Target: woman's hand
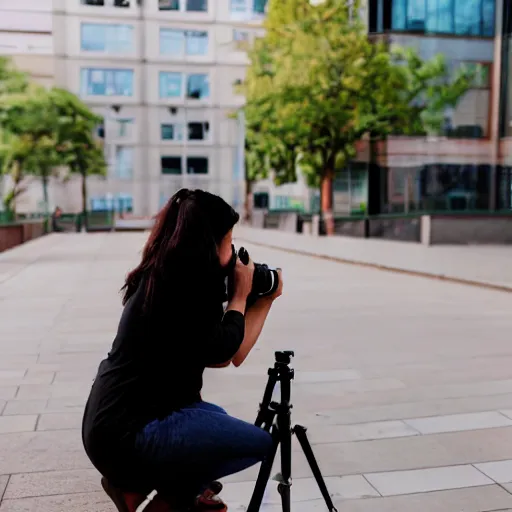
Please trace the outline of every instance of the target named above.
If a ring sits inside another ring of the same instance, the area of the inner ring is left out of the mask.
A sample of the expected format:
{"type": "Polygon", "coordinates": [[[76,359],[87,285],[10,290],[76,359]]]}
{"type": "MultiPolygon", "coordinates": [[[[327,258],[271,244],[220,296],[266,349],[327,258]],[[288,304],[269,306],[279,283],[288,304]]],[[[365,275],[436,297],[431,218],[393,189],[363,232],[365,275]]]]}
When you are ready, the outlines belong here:
{"type": "Polygon", "coordinates": [[[277,268],[277,272],[279,277],[279,280],[278,287],[274,293],[270,296],[271,300],[274,300],[278,298],[282,295],[283,289],[283,280],[282,269],[277,268]]]}
{"type": "Polygon", "coordinates": [[[246,301],[252,289],[254,272],[254,264],[251,258],[246,266],[237,257],[234,273],[234,297],[246,301]]]}

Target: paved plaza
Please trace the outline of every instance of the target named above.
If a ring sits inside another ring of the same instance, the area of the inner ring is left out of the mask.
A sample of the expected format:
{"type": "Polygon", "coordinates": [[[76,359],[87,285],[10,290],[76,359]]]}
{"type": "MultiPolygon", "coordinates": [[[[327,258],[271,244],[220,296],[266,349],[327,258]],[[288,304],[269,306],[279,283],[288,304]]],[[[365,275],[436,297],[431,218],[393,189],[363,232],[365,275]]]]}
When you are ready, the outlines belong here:
{"type": "MultiPolygon", "coordinates": [[[[285,294],[275,305],[261,339],[247,362],[240,368],[213,370],[206,375],[204,398],[222,405],[231,413],[253,422],[275,349],[295,349],[296,380],[293,387],[293,420],[309,427],[308,433],[339,512],[483,512],[512,510],[512,294],[359,267],[254,246],[253,257],[285,268],[285,294]]],[[[81,413],[97,367],[112,342],[121,309],[118,291],[127,270],[137,262],[145,234],[54,234],[0,255],[0,512],[114,512],[112,504],[100,489],[99,477],[83,453],[80,435],[81,413]]],[[[293,512],[326,511],[297,443],[293,455],[293,512]]],[[[229,512],[244,511],[258,470],[254,468],[229,478],[223,495],[230,504],[229,512]]],[[[274,482],[270,483],[262,512],[276,512],[280,509],[274,482]]],[[[169,360],[169,371],[181,362],[169,360]]]]}

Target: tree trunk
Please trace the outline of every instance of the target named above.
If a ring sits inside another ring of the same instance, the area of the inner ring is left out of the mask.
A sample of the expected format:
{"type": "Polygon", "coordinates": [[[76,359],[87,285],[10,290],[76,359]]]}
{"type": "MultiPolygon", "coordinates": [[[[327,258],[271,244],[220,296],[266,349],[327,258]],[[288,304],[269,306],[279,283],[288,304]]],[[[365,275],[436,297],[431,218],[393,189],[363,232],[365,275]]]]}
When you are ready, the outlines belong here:
{"type": "Polygon", "coordinates": [[[246,178],[246,191],[245,195],[244,214],[244,220],[246,224],[251,225],[252,221],[253,203],[253,181],[246,178]]]}
{"type": "Polygon", "coordinates": [[[322,176],[320,188],[321,210],[323,219],[325,224],[326,234],[330,236],[334,235],[335,230],[334,229],[333,204],[333,187],[334,171],[331,169],[327,169],[322,176]]]}
{"type": "Polygon", "coordinates": [[[45,169],[42,173],[43,198],[44,204],[44,212],[45,216],[48,216],[49,212],[49,208],[48,189],[48,175],[45,169]]]}
{"type": "Polygon", "coordinates": [[[81,169],[80,172],[82,179],[81,189],[82,201],[82,226],[87,228],[87,203],[88,197],[87,188],[87,177],[86,172],[81,169]]]}

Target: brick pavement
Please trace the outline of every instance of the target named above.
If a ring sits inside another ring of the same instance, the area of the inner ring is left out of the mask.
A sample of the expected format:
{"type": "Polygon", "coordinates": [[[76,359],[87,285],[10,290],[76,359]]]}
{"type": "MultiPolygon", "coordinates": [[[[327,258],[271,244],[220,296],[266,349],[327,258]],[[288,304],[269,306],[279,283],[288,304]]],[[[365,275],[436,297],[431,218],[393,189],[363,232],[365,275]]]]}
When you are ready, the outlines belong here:
{"type": "MultiPolygon", "coordinates": [[[[266,380],[266,370],[276,349],[295,348],[297,377],[293,387],[294,419],[308,426],[314,449],[340,512],[479,512],[512,509],[512,362],[510,296],[499,292],[336,263],[255,246],[251,248],[256,259],[284,266],[287,292],[275,306],[262,337],[247,363],[240,368],[209,371],[205,379],[205,398],[218,403],[242,418],[253,420],[266,380]]],[[[125,272],[136,262],[144,234],[53,235],[0,255],[0,480],[1,512],[105,512],[114,510],[100,489],[98,476],[83,453],[79,429],[84,402],[97,366],[112,341],[121,308],[118,292],[125,272]]],[[[294,460],[293,512],[312,512],[324,510],[304,459],[295,445],[294,460]]],[[[244,511],[256,473],[253,469],[228,478],[225,493],[232,511],[244,511]]],[[[275,484],[270,484],[264,512],[278,511],[275,484]]]]}

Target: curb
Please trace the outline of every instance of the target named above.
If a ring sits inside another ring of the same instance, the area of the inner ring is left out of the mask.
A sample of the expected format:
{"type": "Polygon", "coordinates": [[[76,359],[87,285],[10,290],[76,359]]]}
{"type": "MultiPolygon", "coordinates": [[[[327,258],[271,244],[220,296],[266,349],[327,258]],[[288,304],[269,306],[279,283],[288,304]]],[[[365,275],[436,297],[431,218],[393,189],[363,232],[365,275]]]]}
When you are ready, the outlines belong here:
{"type": "Polygon", "coordinates": [[[373,263],[364,262],[345,258],[325,255],[307,251],[287,248],[260,242],[256,242],[242,236],[238,238],[250,244],[297,255],[306,256],[333,262],[366,268],[370,268],[392,273],[400,274],[409,276],[442,281],[450,283],[474,287],[507,293],[512,293],[512,286],[500,285],[478,281],[421,271],[410,270],[373,263]]]}

